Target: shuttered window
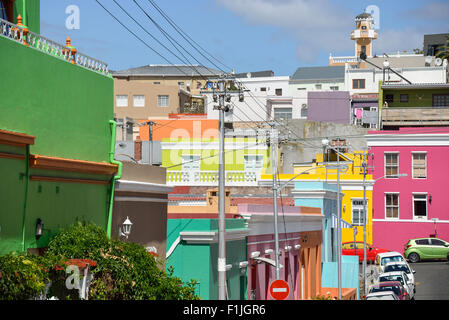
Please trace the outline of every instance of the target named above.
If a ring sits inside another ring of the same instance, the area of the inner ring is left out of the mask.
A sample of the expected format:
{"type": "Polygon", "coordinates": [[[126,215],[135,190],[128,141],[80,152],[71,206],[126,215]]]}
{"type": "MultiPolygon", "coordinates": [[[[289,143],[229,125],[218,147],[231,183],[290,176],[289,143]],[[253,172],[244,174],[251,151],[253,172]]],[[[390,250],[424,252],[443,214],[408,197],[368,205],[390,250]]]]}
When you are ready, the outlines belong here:
{"type": "Polygon", "coordinates": [[[413,178],[418,179],[425,179],[427,175],[426,164],[427,156],[426,158],[426,153],[413,153],[412,156],[412,162],[413,170],[412,168],[413,174],[413,178]]]}
{"type": "Polygon", "coordinates": [[[396,178],[398,177],[399,165],[398,161],[399,159],[399,154],[397,153],[385,153],[385,174],[386,178],[396,178]]]}
{"type": "Polygon", "coordinates": [[[385,194],[385,214],[386,218],[395,219],[399,218],[399,194],[385,194]]]}

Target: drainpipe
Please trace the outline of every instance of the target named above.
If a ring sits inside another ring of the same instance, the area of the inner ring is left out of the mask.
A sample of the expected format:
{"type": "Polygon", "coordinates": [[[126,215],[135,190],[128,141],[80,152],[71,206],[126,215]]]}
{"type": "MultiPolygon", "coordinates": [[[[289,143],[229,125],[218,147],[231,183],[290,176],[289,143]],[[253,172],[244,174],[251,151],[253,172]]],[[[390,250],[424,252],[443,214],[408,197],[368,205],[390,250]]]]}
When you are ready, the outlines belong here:
{"type": "Polygon", "coordinates": [[[116,175],[112,177],[111,181],[110,196],[108,213],[107,222],[107,233],[110,239],[111,238],[112,232],[112,218],[114,197],[115,185],[116,180],[121,179],[122,175],[122,163],[114,159],[115,152],[116,136],[116,129],[117,125],[114,120],[109,120],[109,124],[111,128],[111,142],[109,154],[109,162],[118,166],[118,171],[116,175]]]}
{"type": "Polygon", "coordinates": [[[25,252],[26,250],[25,240],[25,236],[26,228],[25,229],[26,221],[26,216],[27,206],[28,196],[30,169],[29,159],[30,153],[30,147],[28,144],[26,147],[26,160],[25,158],[26,164],[26,170],[24,178],[26,179],[25,184],[25,188],[24,205],[23,209],[22,230],[22,251],[25,252]]]}

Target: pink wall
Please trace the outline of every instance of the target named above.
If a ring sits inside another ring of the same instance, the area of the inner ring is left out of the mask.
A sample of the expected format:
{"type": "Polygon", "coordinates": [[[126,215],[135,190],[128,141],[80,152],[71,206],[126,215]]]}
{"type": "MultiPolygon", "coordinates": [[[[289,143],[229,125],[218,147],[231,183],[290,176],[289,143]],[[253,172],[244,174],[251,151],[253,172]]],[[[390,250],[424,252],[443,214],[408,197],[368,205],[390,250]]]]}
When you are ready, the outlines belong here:
{"type": "MultiPolygon", "coordinates": [[[[409,176],[396,179],[381,179],[375,183],[373,193],[373,242],[375,246],[403,253],[403,247],[410,238],[425,237],[435,233],[434,224],[431,218],[438,218],[437,227],[437,237],[449,241],[449,146],[377,146],[371,147],[370,152],[374,154],[374,164],[373,180],[384,176],[384,152],[399,152],[399,173],[405,173],[409,176]],[[412,152],[423,151],[427,152],[427,179],[412,179],[412,152]],[[427,218],[423,220],[414,219],[413,212],[413,193],[425,193],[433,199],[427,202],[427,218]],[[399,219],[387,220],[385,214],[385,193],[399,193],[399,219]]],[[[431,132],[440,133],[449,133],[449,128],[444,128],[446,132],[438,131],[427,128],[416,128],[405,130],[397,131],[393,133],[420,133],[424,135],[431,132]]],[[[371,132],[378,134],[389,134],[393,132],[371,132]]],[[[429,135],[429,142],[433,139],[429,135]]],[[[444,144],[449,144],[446,140],[444,144]]]]}

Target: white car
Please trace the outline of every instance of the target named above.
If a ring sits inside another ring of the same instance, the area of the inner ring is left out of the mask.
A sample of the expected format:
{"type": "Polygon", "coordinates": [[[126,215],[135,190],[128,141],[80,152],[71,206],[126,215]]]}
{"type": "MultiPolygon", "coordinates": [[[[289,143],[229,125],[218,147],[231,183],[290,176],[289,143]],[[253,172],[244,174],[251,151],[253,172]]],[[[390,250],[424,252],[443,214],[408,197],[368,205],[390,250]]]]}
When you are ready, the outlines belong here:
{"type": "Polygon", "coordinates": [[[379,269],[379,273],[383,273],[384,272],[384,268],[387,263],[404,261],[405,262],[407,261],[406,260],[401,253],[397,252],[386,252],[384,253],[379,253],[376,257],[376,264],[378,265],[379,269]]]}
{"type": "Polygon", "coordinates": [[[404,261],[397,261],[399,262],[395,262],[387,263],[384,267],[384,271],[387,272],[402,271],[406,273],[410,281],[414,286],[414,291],[416,294],[416,290],[415,279],[414,274],[417,272],[413,269],[412,269],[408,263],[404,261]]]}
{"type": "Polygon", "coordinates": [[[412,283],[405,272],[401,271],[395,271],[393,272],[389,272],[380,274],[378,280],[379,283],[389,281],[397,281],[401,282],[401,283],[407,291],[407,292],[410,296],[411,301],[412,300],[414,299],[415,291],[415,287],[414,283],[412,283]]]}
{"type": "Polygon", "coordinates": [[[366,297],[365,299],[368,300],[399,300],[399,299],[396,294],[392,291],[380,291],[382,292],[377,292],[369,293],[366,297]]]}

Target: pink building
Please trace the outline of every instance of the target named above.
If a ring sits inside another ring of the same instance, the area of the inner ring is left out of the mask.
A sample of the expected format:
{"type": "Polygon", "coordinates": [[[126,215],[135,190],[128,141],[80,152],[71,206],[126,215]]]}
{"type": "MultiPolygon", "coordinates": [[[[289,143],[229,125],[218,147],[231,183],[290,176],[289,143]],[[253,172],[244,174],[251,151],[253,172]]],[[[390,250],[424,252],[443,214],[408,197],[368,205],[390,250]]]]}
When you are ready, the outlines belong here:
{"type": "Polygon", "coordinates": [[[396,131],[371,131],[366,137],[370,151],[374,156],[371,164],[374,168],[372,173],[375,181],[373,192],[373,244],[376,246],[403,253],[404,246],[410,238],[434,236],[449,241],[449,194],[448,190],[449,174],[449,127],[434,127],[430,128],[402,128],[396,131]]]}
{"type": "MultiPolygon", "coordinates": [[[[280,253],[279,262],[282,267],[280,271],[280,278],[289,284],[290,292],[287,300],[296,300],[309,299],[321,293],[321,269],[322,221],[324,217],[321,213],[321,209],[317,208],[286,206],[280,206],[278,219],[279,247],[280,253]]],[[[273,216],[273,206],[260,204],[238,204],[238,212],[247,221],[249,232],[247,237],[248,281],[248,300],[272,300],[269,290],[270,283],[275,280],[275,250],[273,216]]]]}

